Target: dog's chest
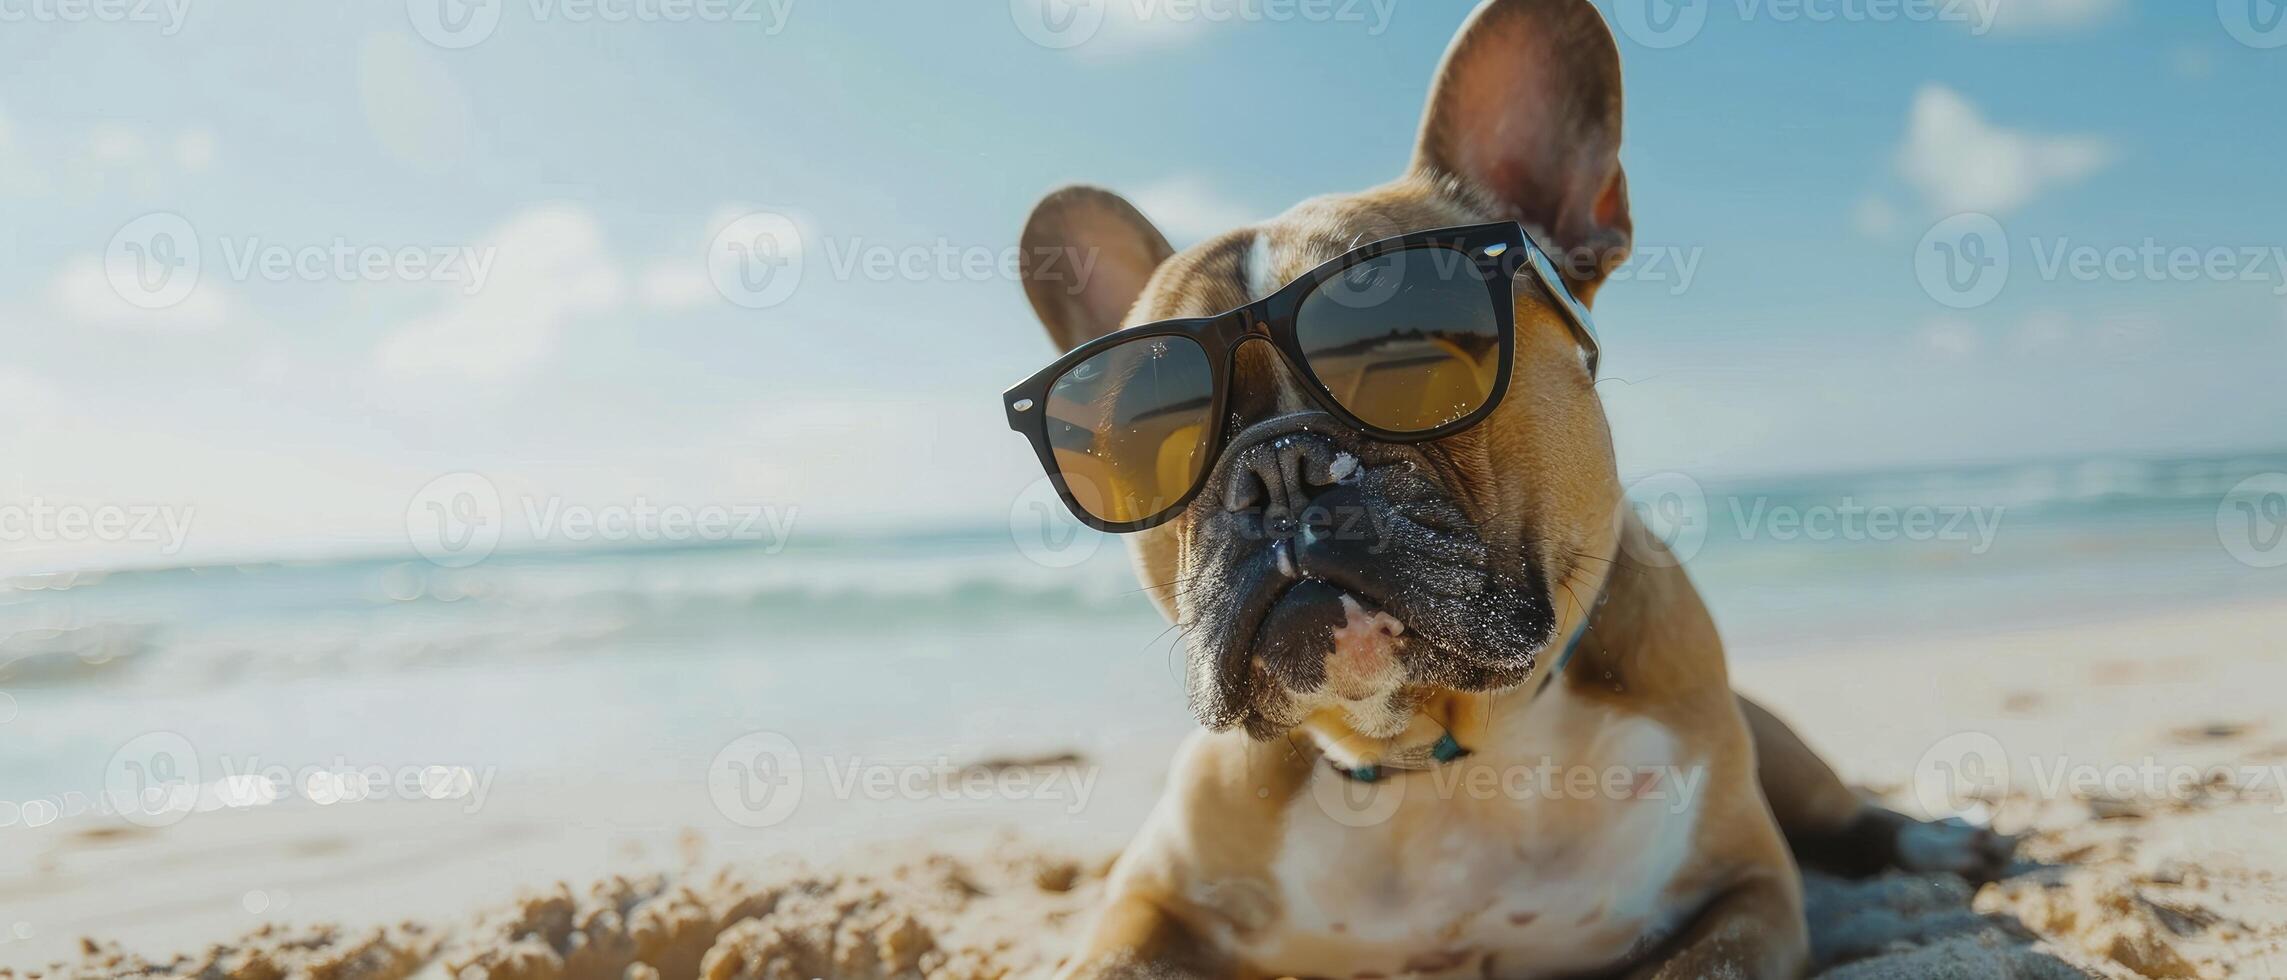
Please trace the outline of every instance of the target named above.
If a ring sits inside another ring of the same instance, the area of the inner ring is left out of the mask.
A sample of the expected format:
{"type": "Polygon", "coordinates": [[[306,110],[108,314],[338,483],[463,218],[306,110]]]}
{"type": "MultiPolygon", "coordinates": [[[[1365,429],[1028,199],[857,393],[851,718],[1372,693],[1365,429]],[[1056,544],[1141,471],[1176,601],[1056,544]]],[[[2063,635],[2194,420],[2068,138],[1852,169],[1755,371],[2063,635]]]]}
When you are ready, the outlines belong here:
{"type": "Polygon", "coordinates": [[[1524,977],[1554,975],[1612,966],[1674,926],[1689,900],[1671,889],[1691,850],[1701,783],[1673,733],[1646,718],[1586,718],[1577,710],[1540,704],[1539,721],[1489,733],[1506,746],[1547,746],[1547,754],[1489,750],[1438,769],[1364,785],[1327,770],[1291,808],[1272,873],[1282,913],[1276,925],[1242,947],[1249,960],[1285,973],[1316,976],[1524,977]]]}

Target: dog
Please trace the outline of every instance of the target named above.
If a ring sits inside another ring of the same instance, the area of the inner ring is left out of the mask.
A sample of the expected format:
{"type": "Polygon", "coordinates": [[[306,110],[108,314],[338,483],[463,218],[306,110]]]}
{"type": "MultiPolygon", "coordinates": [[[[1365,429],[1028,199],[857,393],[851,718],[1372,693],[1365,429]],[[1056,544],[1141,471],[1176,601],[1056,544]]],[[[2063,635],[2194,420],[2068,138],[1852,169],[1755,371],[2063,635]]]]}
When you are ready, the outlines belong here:
{"type": "MultiPolygon", "coordinates": [[[[1113,868],[1104,905],[1063,977],[1793,977],[1808,969],[1799,862],[1851,875],[1893,867],[1993,876],[2010,857],[2009,839],[1958,823],[1923,823],[1863,801],[1781,721],[1731,692],[1719,634],[1683,568],[1624,502],[1606,418],[1573,334],[1544,304],[1517,299],[1509,396],[1484,421],[1451,436],[1399,446],[1343,429],[1306,398],[1292,369],[1266,344],[1240,343],[1233,358],[1226,436],[1197,496],[1166,522],[1129,538],[1139,576],[1156,605],[1186,632],[1190,704],[1203,726],[1182,745],[1160,802],[1113,868]],[[1300,576],[1235,514],[1316,490],[1301,474],[1345,466],[1410,478],[1363,482],[1347,503],[1361,536],[1435,509],[1440,547],[1355,547],[1319,557],[1332,572],[1300,576]],[[1279,614],[1307,591],[1311,615],[1279,614]]],[[[1363,242],[1428,229],[1510,220],[1524,226],[1578,302],[1587,306],[1630,249],[1633,226],[1621,160],[1622,78],[1615,39],[1589,0],[1488,0],[1469,14],[1435,76],[1409,172],[1378,188],[1304,201],[1277,218],[1176,251],[1136,208],[1107,190],[1069,186],[1044,198],[1026,222],[1020,251],[1028,300],[1063,351],[1135,324],[1218,314],[1255,301],[1363,242]]]]}

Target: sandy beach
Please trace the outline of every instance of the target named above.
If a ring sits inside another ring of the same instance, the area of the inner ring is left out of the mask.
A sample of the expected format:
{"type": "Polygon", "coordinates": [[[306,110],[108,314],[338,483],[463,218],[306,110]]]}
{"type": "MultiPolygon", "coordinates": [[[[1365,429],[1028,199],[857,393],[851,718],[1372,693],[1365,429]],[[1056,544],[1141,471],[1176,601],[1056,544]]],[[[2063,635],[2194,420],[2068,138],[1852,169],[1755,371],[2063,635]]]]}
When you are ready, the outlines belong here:
{"type": "MultiPolygon", "coordinates": [[[[990,977],[1041,975],[1075,945],[1121,838],[1141,817],[1162,774],[1172,730],[1118,753],[994,761],[978,771],[1096,772],[1085,807],[1046,798],[949,806],[944,800],[812,807],[780,829],[747,831],[677,797],[582,787],[498,798],[476,817],[418,803],[310,814],[278,809],[206,814],[157,831],[62,820],[27,834],[31,847],[6,856],[14,887],[0,898],[0,923],[24,918],[32,904],[92,923],[89,935],[17,934],[0,952],[15,976],[403,977],[488,975],[495,977],[990,977]]],[[[2250,604],[2043,629],[1735,658],[1735,684],[1791,720],[1856,784],[1907,813],[1959,810],[2023,838],[2018,865],[2005,880],[1978,886],[1947,876],[1890,875],[1855,883],[1813,876],[1807,883],[1818,975],[1844,978],[2141,976],[2219,978],[2287,975],[2287,730],[2277,727],[2276,692],[2287,686],[2287,604],[2250,604]]]]}

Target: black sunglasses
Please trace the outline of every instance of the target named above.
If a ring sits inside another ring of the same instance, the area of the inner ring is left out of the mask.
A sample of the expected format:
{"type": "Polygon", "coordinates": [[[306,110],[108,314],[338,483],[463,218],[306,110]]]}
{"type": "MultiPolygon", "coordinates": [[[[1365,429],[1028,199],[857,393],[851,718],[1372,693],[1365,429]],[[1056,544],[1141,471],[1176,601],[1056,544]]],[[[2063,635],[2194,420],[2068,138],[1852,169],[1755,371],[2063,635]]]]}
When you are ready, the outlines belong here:
{"type": "Polygon", "coordinates": [[[1467,429],[1492,413],[1508,390],[1515,333],[1515,277],[1529,272],[1573,328],[1593,377],[1599,350],[1591,320],[1544,253],[1518,223],[1503,222],[1420,232],[1367,244],[1328,262],[1265,298],[1217,316],[1163,321],[1117,330],[1069,352],[1003,395],[1011,428],[1027,437],[1066,506],[1088,526],[1111,533],[1140,531],[1165,522],[1197,495],[1226,436],[1222,420],[1236,351],[1248,339],[1266,339],[1304,380],[1312,398],[1331,415],[1377,440],[1402,443],[1432,440],[1467,429]]]}

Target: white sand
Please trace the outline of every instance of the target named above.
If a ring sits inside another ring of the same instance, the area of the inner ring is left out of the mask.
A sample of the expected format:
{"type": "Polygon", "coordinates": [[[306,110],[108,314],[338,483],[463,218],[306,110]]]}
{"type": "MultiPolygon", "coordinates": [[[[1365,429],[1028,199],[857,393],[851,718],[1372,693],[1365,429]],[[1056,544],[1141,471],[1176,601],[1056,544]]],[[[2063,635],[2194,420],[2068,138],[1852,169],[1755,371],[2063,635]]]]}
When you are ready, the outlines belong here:
{"type": "MultiPolygon", "coordinates": [[[[96,833],[62,823],[25,836],[29,852],[0,854],[0,925],[43,916],[128,942],[132,952],[51,929],[0,946],[0,962],[22,966],[64,958],[66,974],[349,977],[448,976],[476,966],[497,977],[987,977],[1041,973],[1071,948],[1101,887],[1101,868],[1148,802],[1166,746],[1148,745],[1104,763],[1096,800],[1077,818],[1044,804],[941,810],[811,811],[778,834],[737,831],[697,806],[590,788],[506,797],[477,818],[430,808],[206,814],[158,832],[96,833]],[[291,923],[179,960],[170,954],[272,918],[291,923]]],[[[2001,830],[2027,835],[2016,875],[1980,888],[1943,875],[1809,882],[1815,953],[1825,977],[2287,976],[2287,807],[2275,778],[2287,778],[2287,731],[2275,704],[2287,687],[2287,605],[2189,611],[2137,620],[1842,651],[1803,650],[1734,665],[1736,683],[1786,717],[1851,778],[1913,813],[1951,760],[2005,768],[2012,789],[1981,804],[2001,830]]]]}

